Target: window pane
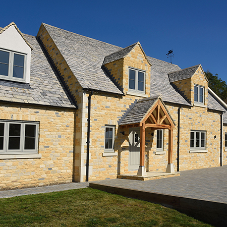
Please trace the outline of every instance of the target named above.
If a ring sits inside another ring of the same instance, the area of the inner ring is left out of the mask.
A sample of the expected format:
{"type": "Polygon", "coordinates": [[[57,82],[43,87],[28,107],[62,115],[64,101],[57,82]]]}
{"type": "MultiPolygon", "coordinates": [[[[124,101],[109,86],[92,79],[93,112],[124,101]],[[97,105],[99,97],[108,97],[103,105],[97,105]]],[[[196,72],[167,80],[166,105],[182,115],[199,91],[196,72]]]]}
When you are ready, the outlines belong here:
{"type": "Polygon", "coordinates": [[[0,123],[0,136],[4,136],[4,123],[0,123]]]}
{"type": "Polygon", "coordinates": [[[113,149],[113,128],[106,128],[105,137],[105,149],[113,149]]]}
{"type": "Polygon", "coordinates": [[[227,147],[227,133],[225,133],[225,147],[227,147]]]}
{"type": "Polygon", "coordinates": [[[20,136],[21,125],[19,124],[9,124],[9,136],[20,136]]]}
{"type": "Polygon", "coordinates": [[[25,127],[25,136],[28,137],[26,136],[31,137],[35,137],[36,135],[36,125],[30,125],[26,124],[25,127]]]}
{"type": "Polygon", "coordinates": [[[130,69],[129,72],[129,88],[131,89],[135,89],[135,71],[130,69]]]}
{"type": "Polygon", "coordinates": [[[7,76],[8,76],[8,64],[4,64],[0,63],[0,75],[7,76]]]}
{"type": "Polygon", "coordinates": [[[194,147],[194,132],[191,132],[190,145],[190,147],[194,147]]]}
{"type": "Polygon", "coordinates": [[[200,136],[200,132],[196,132],[196,147],[199,147],[200,136]]]}
{"type": "Polygon", "coordinates": [[[203,103],[203,98],[204,94],[203,96],[204,92],[204,88],[202,87],[200,87],[200,93],[199,98],[199,102],[203,103]]]}
{"type": "Polygon", "coordinates": [[[205,133],[203,132],[201,132],[201,147],[203,147],[204,149],[205,145],[205,133]]]}
{"type": "Polygon", "coordinates": [[[108,138],[112,138],[113,134],[113,129],[111,128],[107,129],[109,130],[108,138]]]}
{"type": "Polygon", "coordinates": [[[195,85],[194,88],[194,101],[198,102],[198,86],[195,85]]]}
{"type": "Polygon", "coordinates": [[[108,148],[111,149],[112,149],[112,139],[108,139],[108,144],[109,144],[108,148]]]}
{"type": "Polygon", "coordinates": [[[3,150],[3,146],[4,136],[4,123],[0,123],[0,150],[3,150]]]}
{"type": "Polygon", "coordinates": [[[24,70],[24,68],[23,67],[15,66],[13,68],[13,77],[19,78],[23,78],[24,70]]]}
{"type": "Polygon", "coordinates": [[[8,149],[14,149],[16,150],[20,149],[20,139],[21,129],[21,125],[19,124],[9,124],[9,140],[8,149]]]}
{"type": "Polygon", "coordinates": [[[134,142],[137,143],[139,142],[139,135],[136,133],[135,132],[134,138],[134,142]]]}
{"type": "Polygon", "coordinates": [[[138,90],[143,91],[144,91],[144,73],[142,72],[138,72],[138,90]]]}
{"type": "Polygon", "coordinates": [[[35,149],[35,138],[25,137],[25,149],[35,149]]]}
{"type": "Polygon", "coordinates": [[[4,137],[0,137],[0,150],[3,150],[3,141],[4,137]]]}
{"type": "Polygon", "coordinates": [[[112,138],[113,134],[113,128],[106,128],[105,138],[112,138]]]}
{"type": "Polygon", "coordinates": [[[204,148],[205,146],[205,140],[201,140],[201,147],[204,148]]]}
{"type": "Polygon", "coordinates": [[[112,149],[112,139],[106,139],[105,142],[105,149],[112,149]]]}
{"type": "Polygon", "coordinates": [[[0,52],[0,63],[10,64],[9,63],[9,52],[1,51],[0,52]]]}
{"type": "Polygon", "coordinates": [[[19,150],[20,148],[20,137],[9,137],[9,144],[8,149],[11,150],[9,149],[14,150],[19,150]]]}
{"type": "Polygon", "coordinates": [[[157,130],[157,148],[162,148],[162,138],[163,138],[162,134],[162,130],[157,130]]]}
{"type": "Polygon", "coordinates": [[[19,66],[24,67],[24,56],[22,55],[14,54],[14,66],[19,66]]]}
{"type": "Polygon", "coordinates": [[[35,145],[36,129],[36,125],[30,125],[26,124],[25,127],[25,141],[24,148],[27,149],[35,149],[35,145]]]}

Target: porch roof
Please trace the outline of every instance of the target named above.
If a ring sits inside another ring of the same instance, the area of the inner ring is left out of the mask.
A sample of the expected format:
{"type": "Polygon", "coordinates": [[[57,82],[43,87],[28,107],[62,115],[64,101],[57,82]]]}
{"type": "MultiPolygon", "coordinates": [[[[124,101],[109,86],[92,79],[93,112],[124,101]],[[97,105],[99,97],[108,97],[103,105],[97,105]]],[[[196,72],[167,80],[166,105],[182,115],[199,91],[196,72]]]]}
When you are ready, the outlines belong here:
{"type": "Polygon", "coordinates": [[[123,116],[119,123],[119,125],[123,125],[136,124],[140,123],[149,112],[156,103],[160,100],[168,114],[173,123],[174,123],[174,120],[172,118],[160,96],[155,96],[151,97],[138,100],[134,103],[131,107],[123,116]]]}

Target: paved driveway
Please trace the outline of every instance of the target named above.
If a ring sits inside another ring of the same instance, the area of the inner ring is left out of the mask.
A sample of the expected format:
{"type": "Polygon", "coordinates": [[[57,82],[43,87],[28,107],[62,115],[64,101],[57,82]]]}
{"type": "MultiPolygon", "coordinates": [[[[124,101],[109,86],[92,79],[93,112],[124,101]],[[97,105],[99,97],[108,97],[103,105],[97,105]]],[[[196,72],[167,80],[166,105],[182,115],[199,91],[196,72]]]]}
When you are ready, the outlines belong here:
{"type": "Polygon", "coordinates": [[[95,183],[99,183],[105,185],[116,187],[125,188],[155,193],[185,197],[186,198],[193,198],[203,200],[219,202],[227,204],[227,165],[222,167],[218,167],[202,169],[196,170],[182,171],[179,176],[161,179],[146,181],[129,180],[123,179],[119,179],[99,181],[95,181],[95,183]]]}

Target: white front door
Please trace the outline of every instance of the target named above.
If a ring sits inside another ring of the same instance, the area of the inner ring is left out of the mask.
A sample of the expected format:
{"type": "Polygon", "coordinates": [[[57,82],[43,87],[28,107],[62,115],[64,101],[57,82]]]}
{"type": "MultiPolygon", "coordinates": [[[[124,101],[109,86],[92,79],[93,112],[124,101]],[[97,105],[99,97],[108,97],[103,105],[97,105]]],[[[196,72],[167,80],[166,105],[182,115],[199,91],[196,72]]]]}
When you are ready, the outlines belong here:
{"type": "Polygon", "coordinates": [[[138,170],[140,163],[140,129],[138,128],[132,128],[131,130],[130,128],[129,139],[129,170],[138,170]]]}

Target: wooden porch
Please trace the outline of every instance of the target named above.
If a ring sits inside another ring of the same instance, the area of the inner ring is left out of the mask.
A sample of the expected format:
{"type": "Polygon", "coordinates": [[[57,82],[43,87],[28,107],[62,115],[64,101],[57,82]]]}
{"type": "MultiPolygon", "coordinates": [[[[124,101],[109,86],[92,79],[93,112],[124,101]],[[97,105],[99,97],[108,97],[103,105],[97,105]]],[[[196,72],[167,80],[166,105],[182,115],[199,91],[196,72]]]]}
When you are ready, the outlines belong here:
{"type": "Polygon", "coordinates": [[[143,99],[138,101],[133,108],[129,111],[120,125],[121,129],[127,128],[138,127],[140,128],[140,162],[138,171],[137,175],[123,174],[118,175],[117,177],[123,179],[148,180],[163,178],[180,175],[180,172],[175,173],[173,164],[172,160],[173,152],[173,130],[175,126],[174,122],[167,109],[160,97],[155,97],[153,98],[149,98],[143,99]],[[146,138],[145,129],[148,128],[152,128],[152,130],[163,129],[167,129],[169,133],[168,134],[168,164],[166,168],[166,172],[146,172],[145,163],[145,144],[146,138]]]}

